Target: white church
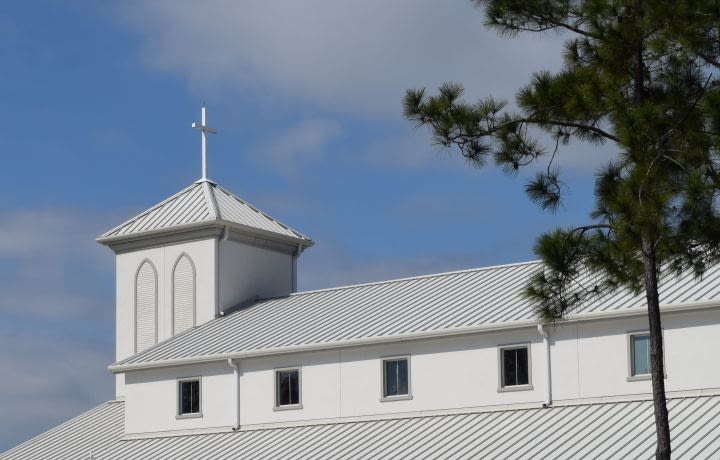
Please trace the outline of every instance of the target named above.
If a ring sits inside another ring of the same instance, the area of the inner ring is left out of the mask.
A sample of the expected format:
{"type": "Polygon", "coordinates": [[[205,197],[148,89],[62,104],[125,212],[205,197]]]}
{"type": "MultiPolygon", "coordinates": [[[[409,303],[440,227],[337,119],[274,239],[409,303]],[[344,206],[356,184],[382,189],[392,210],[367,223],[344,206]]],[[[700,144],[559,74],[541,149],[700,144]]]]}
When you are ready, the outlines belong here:
{"type": "MultiPolygon", "coordinates": [[[[566,321],[551,326],[540,323],[522,292],[529,277],[543,266],[529,262],[297,293],[297,259],[315,243],[308,237],[273,218],[207,178],[205,157],[207,128],[204,108],[202,122],[193,126],[203,133],[203,176],[197,182],[97,238],[116,255],[116,361],[108,367],[116,379],[116,397],[0,455],[1,460],[42,459],[417,459],[652,458],[656,444],[649,370],[648,323],[644,297],[621,290],[591,302],[566,321]]],[[[720,458],[720,269],[717,265],[698,281],[692,275],[663,278],[661,288],[668,402],[674,458],[720,458]]]]}

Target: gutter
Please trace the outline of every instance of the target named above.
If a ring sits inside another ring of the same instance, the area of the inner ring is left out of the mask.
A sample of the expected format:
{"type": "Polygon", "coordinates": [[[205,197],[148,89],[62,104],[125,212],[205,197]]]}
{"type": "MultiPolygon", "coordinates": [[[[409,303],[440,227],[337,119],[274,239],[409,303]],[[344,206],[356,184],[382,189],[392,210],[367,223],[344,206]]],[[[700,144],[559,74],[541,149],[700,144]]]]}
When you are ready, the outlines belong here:
{"type": "Polygon", "coordinates": [[[548,408],[552,405],[551,368],[551,351],[549,334],[545,325],[541,324],[537,324],[537,329],[543,340],[545,359],[545,367],[544,398],[543,407],[548,408]]]}
{"type": "MultiPolygon", "coordinates": [[[[224,353],[200,356],[194,356],[147,362],[109,365],[108,370],[113,373],[120,373],[128,371],[159,368],[211,362],[224,361],[228,359],[242,359],[256,357],[280,355],[312,351],[340,349],[358,346],[402,342],[414,340],[458,336],[485,332],[502,331],[526,328],[537,328],[538,324],[537,320],[521,320],[507,323],[476,325],[461,327],[445,330],[431,330],[392,336],[368,337],[332,343],[318,343],[224,353]]],[[[647,316],[647,309],[590,313],[560,322],[558,324],[574,324],[600,320],[606,320],[639,317],[647,316]]],[[[669,304],[661,307],[661,313],[678,313],[717,308],[720,307],[720,300],[679,304],[669,304]]]]}
{"type": "Polygon", "coordinates": [[[233,369],[234,382],[233,389],[233,398],[230,399],[234,402],[235,423],[232,429],[233,431],[237,431],[240,427],[240,417],[239,378],[239,370],[240,362],[232,359],[227,360],[229,366],[233,369]]]}

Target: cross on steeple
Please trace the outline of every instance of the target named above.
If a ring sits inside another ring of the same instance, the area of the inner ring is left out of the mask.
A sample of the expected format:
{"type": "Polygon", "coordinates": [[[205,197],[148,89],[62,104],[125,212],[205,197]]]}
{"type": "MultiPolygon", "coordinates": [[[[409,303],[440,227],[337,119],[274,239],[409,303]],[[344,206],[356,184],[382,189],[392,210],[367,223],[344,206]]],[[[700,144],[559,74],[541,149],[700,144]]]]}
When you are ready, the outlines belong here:
{"type": "Polygon", "coordinates": [[[206,123],[206,107],[203,105],[202,109],[201,122],[199,125],[196,121],[192,123],[192,128],[198,129],[201,131],[202,139],[202,177],[200,181],[208,181],[207,172],[207,133],[214,134],[218,132],[214,129],[208,127],[206,123]]]}

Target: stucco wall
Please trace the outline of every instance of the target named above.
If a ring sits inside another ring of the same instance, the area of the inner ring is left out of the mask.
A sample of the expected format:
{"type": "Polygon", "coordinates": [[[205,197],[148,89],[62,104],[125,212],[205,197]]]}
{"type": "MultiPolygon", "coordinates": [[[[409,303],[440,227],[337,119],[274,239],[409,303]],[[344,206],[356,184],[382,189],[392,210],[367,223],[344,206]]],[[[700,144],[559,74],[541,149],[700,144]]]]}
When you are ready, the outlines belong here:
{"type": "MultiPolygon", "coordinates": [[[[544,394],[544,351],[541,338],[534,327],[518,330],[300,354],[241,360],[240,395],[241,426],[260,424],[382,414],[522,403],[542,404],[544,394]],[[498,345],[531,343],[532,390],[498,393],[498,345]],[[412,400],[381,402],[381,357],[410,355],[412,400]],[[274,368],[300,366],[302,374],[301,410],[274,411],[274,368]]],[[[627,332],[647,329],[647,319],[634,318],[565,325],[551,329],[553,395],[555,400],[647,393],[651,391],[649,381],[627,381],[628,369],[627,332]]],[[[160,394],[175,394],[175,378],[203,373],[204,367],[185,366],[161,371],[137,371],[128,374],[128,409],[136,412],[126,418],[130,432],[159,431],[199,427],[208,428],[232,425],[234,417],[232,402],[233,380],[232,371],[225,362],[212,367],[206,379],[212,382],[210,388],[203,382],[203,397],[212,398],[213,412],[193,422],[179,424],[174,419],[176,400],[160,394]],[[152,414],[152,421],[142,420],[142,413],[152,414]]],[[[720,309],[664,315],[666,348],[667,391],[720,388],[720,366],[708,362],[712,352],[720,347],[720,309]]]]}
{"type": "MultiPolygon", "coordinates": [[[[215,238],[134,251],[117,255],[116,260],[116,360],[121,360],[135,353],[135,283],[137,271],[141,263],[146,259],[151,261],[157,271],[158,279],[157,301],[158,305],[157,330],[157,342],[170,338],[172,331],[172,270],[179,257],[187,253],[192,260],[196,271],[196,324],[201,324],[215,318],[215,273],[216,269],[215,256],[215,238]]],[[[120,397],[123,393],[121,382],[118,382],[116,392],[120,397]]]]}
{"type": "Polygon", "coordinates": [[[220,300],[221,310],[231,308],[255,296],[266,298],[287,295],[292,291],[293,283],[293,266],[292,255],[276,251],[229,240],[221,240],[219,250],[220,264],[221,268],[220,287],[221,296],[220,300]]]}
{"type": "Polygon", "coordinates": [[[229,429],[234,425],[234,412],[232,411],[231,394],[233,382],[233,374],[228,372],[229,366],[220,364],[203,365],[180,369],[174,368],[127,374],[125,385],[125,418],[126,434],[153,432],[187,430],[209,427],[225,427],[229,429]],[[176,379],[201,376],[201,418],[176,418],[178,396],[176,379]]]}

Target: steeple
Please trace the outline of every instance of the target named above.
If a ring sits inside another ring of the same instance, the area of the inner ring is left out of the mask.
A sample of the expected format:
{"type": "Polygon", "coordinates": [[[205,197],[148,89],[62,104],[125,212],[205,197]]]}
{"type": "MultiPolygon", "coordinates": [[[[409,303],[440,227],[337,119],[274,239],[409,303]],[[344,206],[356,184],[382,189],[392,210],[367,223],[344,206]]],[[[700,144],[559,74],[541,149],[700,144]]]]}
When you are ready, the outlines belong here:
{"type": "MultiPolygon", "coordinates": [[[[297,259],[304,250],[314,244],[311,239],[265,213],[209,179],[207,172],[207,134],[216,132],[206,124],[206,108],[203,106],[201,122],[192,125],[202,133],[202,179],[99,236],[96,240],[116,252],[116,360],[124,359],[174,335],[213,319],[254,299],[284,296],[296,290],[297,259]]],[[[124,383],[118,379],[117,393],[122,396],[124,383]]]]}

